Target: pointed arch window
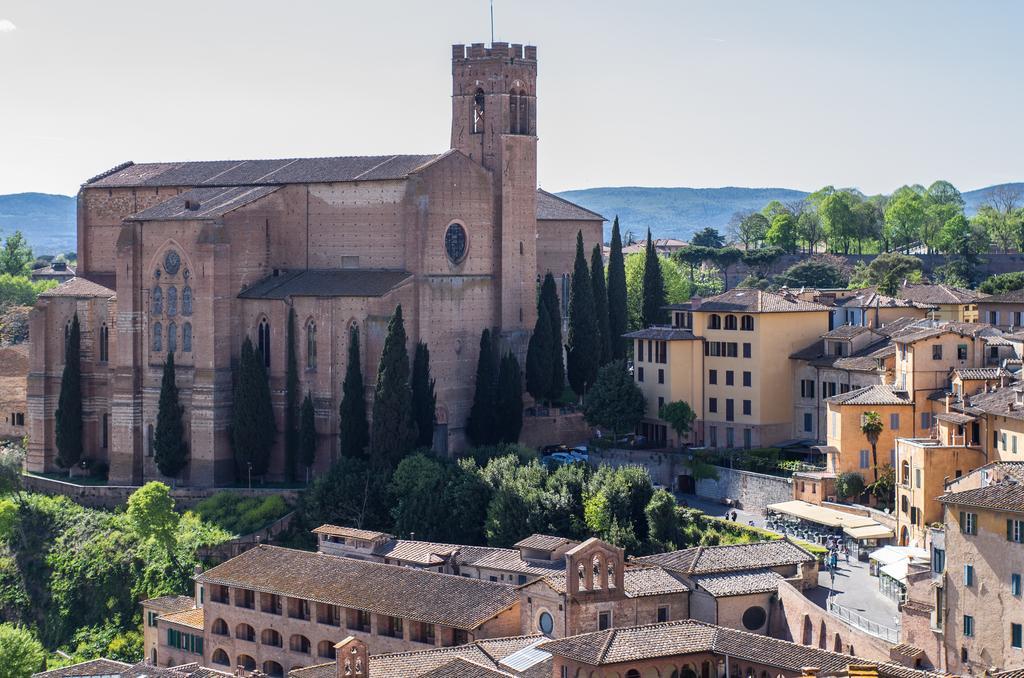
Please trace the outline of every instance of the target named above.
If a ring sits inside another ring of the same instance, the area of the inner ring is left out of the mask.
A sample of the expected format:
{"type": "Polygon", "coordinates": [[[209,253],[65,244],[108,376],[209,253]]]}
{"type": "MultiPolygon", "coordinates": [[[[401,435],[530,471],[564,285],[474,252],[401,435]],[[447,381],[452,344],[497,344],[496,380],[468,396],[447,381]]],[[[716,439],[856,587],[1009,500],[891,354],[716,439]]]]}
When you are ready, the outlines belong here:
{"type": "Polygon", "coordinates": [[[471,113],[471,130],[473,134],[482,134],[484,130],[485,95],[482,88],[477,88],[473,97],[471,113]]]}
{"type": "Polygon", "coordinates": [[[519,134],[519,101],[520,97],[516,91],[512,90],[509,95],[510,107],[509,117],[510,129],[510,134],[519,134]]]}
{"type": "Polygon", "coordinates": [[[188,285],[183,288],[181,298],[182,314],[189,317],[192,313],[192,288],[188,285]]]}
{"type": "Polygon", "coordinates": [[[105,321],[100,325],[99,336],[99,358],[100,362],[108,362],[109,356],[109,329],[105,321]]]}
{"type": "Polygon", "coordinates": [[[166,302],[167,314],[170,318],[177,314],[177,289],[173,286],[169,286],[166,295],[166,302]]]}
{"type": "Polygon", "coordinates": [[[519,134],[526,135],[530,135],[530,103],[525,91],[526,90],[519,90],[519,134]]]}
{"type": "Polygon", "coordinates": [[[158,352],[162,351],[162,326],[160,322],[153,323],[152,332],[152,349],[154,352],[158,352]]]}
{"type": "Polygon", "coordinates": [[[270,325],[268,320],[264,317],[260,321],[258,328],[257,339],[257,347],[266,368],[269,368],[271,364],[270,355],[270,325]]]}
{"type": "Polygon", "coordinates": [[[192,326],[190,322],[186,322],[183,326],[182,331],[182,351],[186,353],[192,353],[192,326]]]}
{"type": "Polygon", "coordinates": [[[315,321],[309,320],[306,327],[307,349],[307,369],[315,370],[317,366],[317,330],[315,321]]]}
{"type": "Polygon", "coordinates": [[[152,293],[152,299],[151,310],[153,315],[160,315],[163,311],[163,294],[162,289],[158,286],[154,286],[152,293]]]}
{"type": "Polygon", "coordinates": [[[177,349],[177,325],[173,322],[169,322],[167,329],[167,349],[168,353],[175,353],[177,349]]]}

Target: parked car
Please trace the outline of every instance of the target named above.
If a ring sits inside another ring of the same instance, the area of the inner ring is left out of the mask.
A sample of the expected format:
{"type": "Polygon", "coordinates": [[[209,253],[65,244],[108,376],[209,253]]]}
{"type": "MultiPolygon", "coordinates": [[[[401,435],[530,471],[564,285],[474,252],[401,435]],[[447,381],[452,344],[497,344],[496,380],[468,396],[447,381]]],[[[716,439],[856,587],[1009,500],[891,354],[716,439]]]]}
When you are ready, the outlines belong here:
{"type": "Polygon", "coordinates": [[[547,456],[559,452],[563,452],[567,453],[569,449],[566,445],[562,444],[558,444],[554,445],[549,445],[545,446],[540,449],[542,456],[547,456]]]}
{"type": "Polygon", "coordinates": [[[577,446],[568,452],[575,460],[579,461],[588,462],[589,460],[589,451],[587,445],[580,445],[582,446],[577,446]]]}
{"type": "Polygon", "coordinates": [[[566,452],[555,452],[542,458],[542,462],[549,468],[557,467],[559,465],[575,463],[580,460],[566,452]]]}

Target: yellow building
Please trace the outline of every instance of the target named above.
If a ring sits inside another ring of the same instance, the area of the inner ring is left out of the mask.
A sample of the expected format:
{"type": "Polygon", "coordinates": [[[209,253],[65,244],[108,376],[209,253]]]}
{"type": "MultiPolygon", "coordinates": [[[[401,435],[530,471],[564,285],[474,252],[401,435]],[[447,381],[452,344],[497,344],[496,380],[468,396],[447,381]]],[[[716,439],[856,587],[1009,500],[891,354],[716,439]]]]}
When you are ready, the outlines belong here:
{"type": "Polygon", "coordinates": [[[706,299],[695,297],[685,304],[671,306],[673,328],[652,328],[625,335],[634,341],[634,379],[648,400],[648,412],[639,429],[661,442],[678,442],[667,424],[657,417],[660,403],[686,399],[697,416],[691,442],[714,448],[729,448],[770,446],[792,437],[793,398],[789,386],[793,383],[795,366],[787,357],[828,331],[829,307],[789,295],[745,288],[737,288],[706,299]]]}
{"type": "Polygon", "coordinates": [[[867,484],[876,480],[875,468],[880,474],[885,465],[895,466],[895,451],[897,438],[913,434],[913,405],[905,392],[896,390],[890,385],[872,385],[827,398],[827,432],[825,452],[828,458],[828,470],[837,475],[849,472],[859,473],[867,484]],[[877,460],[872,457],[871,446],[861,428],[866,412],[877,412],[882,420],[883,428],[876,445],[877,460]]]}
{"type": "Polygon", "coordinates": [[[898,295],[901,299],[935,307],[929,318],[940,321],[951,321],[975,323],[979,322],[978,300],[986,295],[982,293],[940,284],[912,284],[904,282],[898,295]]]}

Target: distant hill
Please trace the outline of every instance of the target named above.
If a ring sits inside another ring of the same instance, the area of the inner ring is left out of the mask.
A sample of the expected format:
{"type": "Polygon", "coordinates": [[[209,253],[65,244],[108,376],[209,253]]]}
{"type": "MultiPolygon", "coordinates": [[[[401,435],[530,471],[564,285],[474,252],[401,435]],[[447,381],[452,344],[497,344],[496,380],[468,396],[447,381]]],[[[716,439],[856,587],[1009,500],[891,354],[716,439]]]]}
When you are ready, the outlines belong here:
{"type": "MultiPolygon", "coordinates": [[[[760,209],[771,200],[790,201],[801,200],[807,196],[806,192],[782,188],[751,188],[731,187],[700,189],[694,188],[603,187],[560,192],[561,196],[604,215],[610,220],[606,226],[606,240],[610,235],[611,219],[618,215],[624,231],[630,230],[640,239],[648,226],[657,237],[673,237],[686,240],[697,230],[710,226],[723,231],[734,213],[760,209]]],[[[76,250],[76,197],[36,193],[0,195],[0,239],[17,229],[23,230],[35,254],[55,254],[76,250]]],[[[987,187],[963,193],[969,215],[975,213],[991,190],[1002,187],[1017,189],[1024,195],[1024,182],[987,187]]]]}
{"type": "MultiPolygon", "coordinates": [[[[618,214],[623,231],[631,230],[639,240],[648,226],[657,237],[671,237],[686,240],[695,232],[709,226],[723,231],[734,213],[760,209],[773,199],[785,202],[804,199],[809,193],[785,188],[751,188],[729,187],[704,189],[686,188],[603,187],[560,192],[559,195],[605,216],[609,221],[606,225],[606,241],[610,236],[611,220],[618,214]]],[[[963,193],[967,214],[974,214],[992,189],[1001,187],[1016,188],[1024,195],[1024,182],[992,186],[963,193]]]]}
{"type": "Polygon", "coordinates": [[[54,254],[76,251],[76,197],[38,193],[19,193],[17,194],[0,195],[0,238],[5,238],[16,230],[21,230],[31,246],[34,254],[54,254]]]}

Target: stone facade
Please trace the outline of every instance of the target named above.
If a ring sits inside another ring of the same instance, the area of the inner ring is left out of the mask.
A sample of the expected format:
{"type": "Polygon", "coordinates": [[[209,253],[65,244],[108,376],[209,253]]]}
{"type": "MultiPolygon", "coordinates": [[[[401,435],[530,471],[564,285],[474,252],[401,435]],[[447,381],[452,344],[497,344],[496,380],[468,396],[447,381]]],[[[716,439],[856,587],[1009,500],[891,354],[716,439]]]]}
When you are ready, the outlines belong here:
{"type": "MultiPolygon", "coordinates": [[[[350,328],[356,328],[362,342],[362,367],[369,399],[389,316],[402,304],[409,341],[429,344],[438,400],[435,445],[442,451],[461,450],[471,399],[480,332],[489,327],[522,360],[536,313],[536,282],[548,269],[559,278],[572,269],[567,253],[581,230],[588,248],[600,242],[602,218],[567,202],[552,214],[549,200],[539,205],[536,181],[536,48],[506,43],[453,47],[452,150],[440,155],[124,165],[85,182],[78,196],[79,277],[42,297],[32,317],[32,353],[29,381],[30,470],[55,471],[54,415],[63,359],[62,329],[76,312],[82,325],[86,458],[109,462],[111,483],[134,484],[159,477],[150,448],[164,358],[173,349],[191,459],[179,482],[209,487],[236,479],[229,434],[233,374],[244,338],[251,338],[267,365],[278,432],[284,429],[287,323],[293,310],[301,392],[313,395],[319,439],[314,472],[326,470],[336,454],[339,404],[350,328]]],[[[283,435],[278,434],[268,477],[284,477],[283,435]]]]}
{"type": "Polygon", "coordinates": [[[760,511],[770,504],[784,502],[792,499],[792,479],[740,470],[717,467],[718,479],[702,479],[696,483],[696,493],[700,496],[712,499],[735,499],[742,508],[752,511],[760,511]]]}
{"type": "Polygon", "coordinates": [[[23,344],[0,347],[0,439],[7,438],[21,439],[27,432],[26,421],[27,400],[26,395],[28,368],[28,346],[23,344]]]}

